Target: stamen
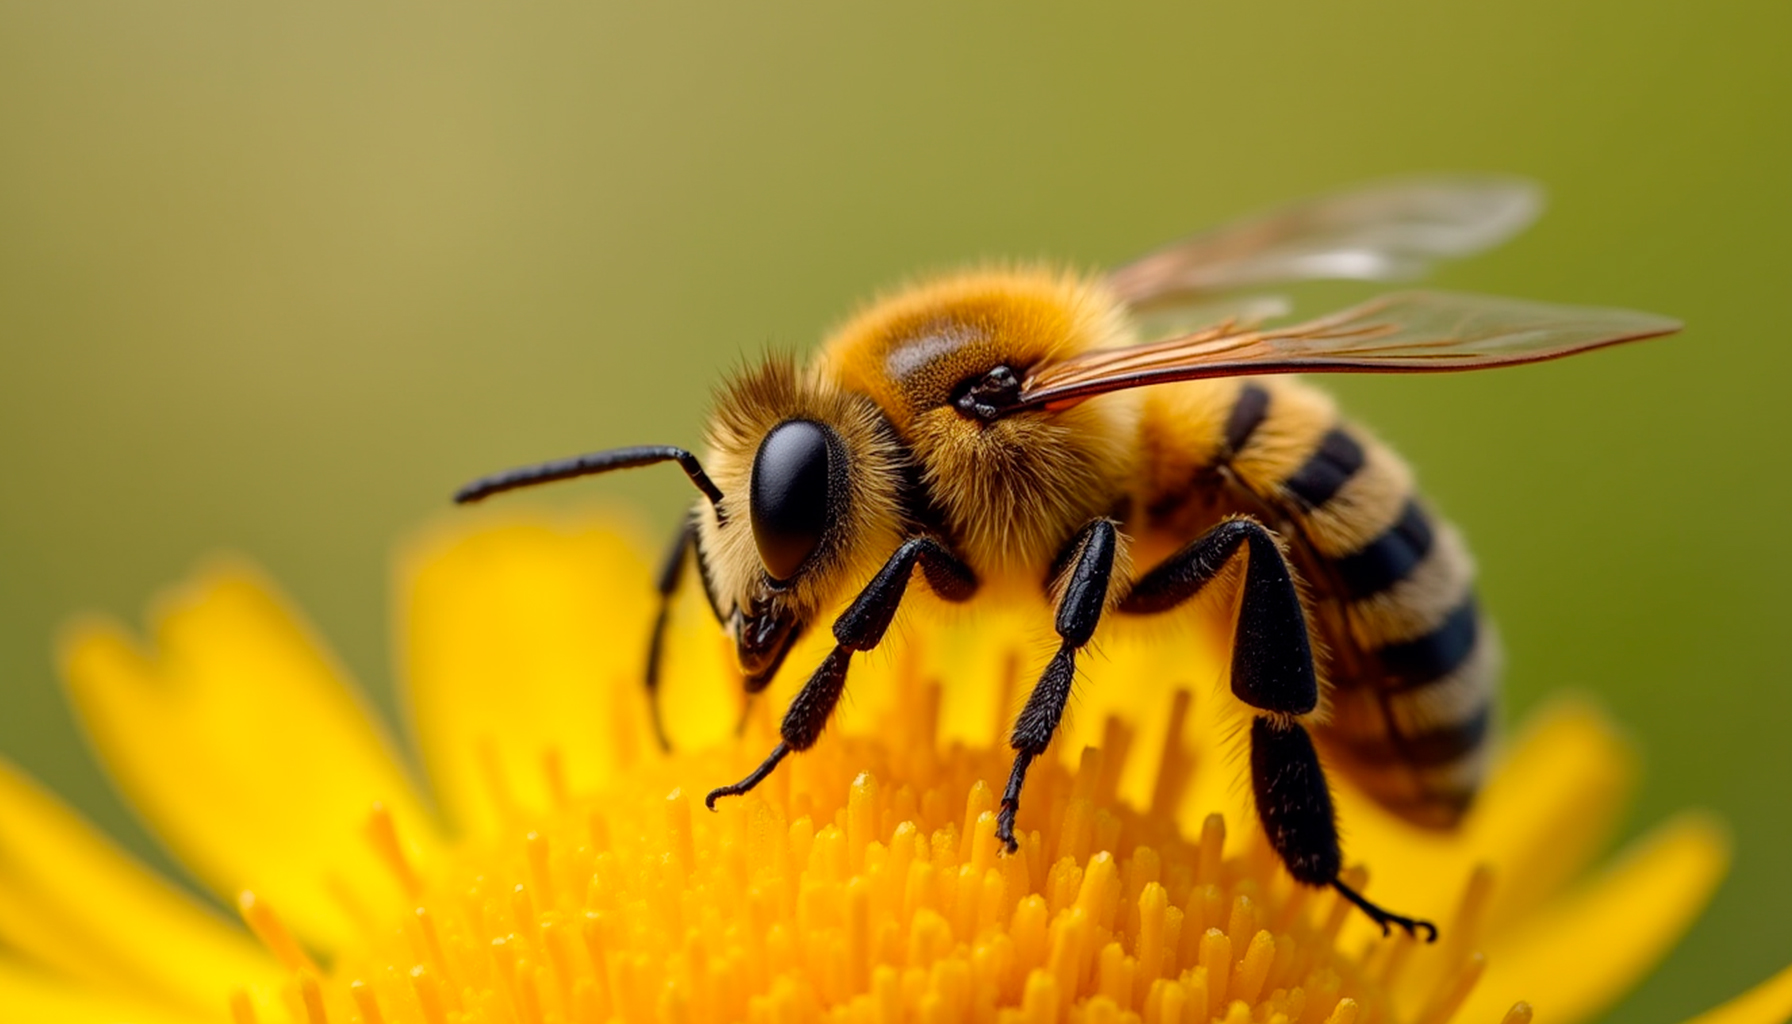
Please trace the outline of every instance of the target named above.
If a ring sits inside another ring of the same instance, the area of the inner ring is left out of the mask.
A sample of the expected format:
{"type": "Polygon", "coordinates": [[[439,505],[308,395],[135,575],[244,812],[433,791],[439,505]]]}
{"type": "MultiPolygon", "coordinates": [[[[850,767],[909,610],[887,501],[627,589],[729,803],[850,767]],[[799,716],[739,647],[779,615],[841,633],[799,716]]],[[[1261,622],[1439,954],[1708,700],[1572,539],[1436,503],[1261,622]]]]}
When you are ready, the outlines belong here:
{"type": "Polygon", "coordinates": [[[1193,775],[1193,758],[1184,741],[1184,731],[1192,699],[1188,690],[1177,690],[1173,697],[1164,744],[1157,767],[1149,809],[1156,814],[1171,814],[1180,805],[1189,780],[1193,775]]]}
{"type": "Polygon", "coordinates": [[[1207,974],[1211,1005],[1226,1003],[1232,971],[1233,955],[1232,943],[1225,933],[1216,928],[1209,928],[1200,942],[1199,965],[1207,974]]]}
{"type": "Polygon", "coordinates": [[[1245,949],[1258,931],[1257,916],[1255,906],[1249,895],[1241,893],[1235,897],[1226,928],[1227,935],[1234,949],[1245,949]]]}
{"type": "Polygon", "coordinates": [[[1102,803],[1111,803],[1116,800],[1120,782],[1136,731],[1117,715],[1109,715],[1104,720],[1100,747],[1103,757],[1102,769],[1096,781],[1095,794],[1102,803]]]}
{"type": "Polygon", "coordinates": [[[520,937],[528,934],[535,919],[535,912],[527,886],[519,882],[513,888],[510,894],[510,905],[512,918],[516,932],[520,937]]]}
{"type": "Polygon", "coordinates": [[[1164,956],[1166,948],[1172,948],[1166,941],[1166,926],[1170,912],[1167,889],[1154,881],[1146,885],[1137,902],[1140,923],[1136,948],[1140,982],[1145,984],[1164,975],[1164,956]]]}
{"type": "Polygon", "coordinates": [[[1177,987],[1186,993],[1184,1020],[1204,1021],[1210,1019],[1214,1008],[1214,1000],[1210,997],[1208,973],[1204,967],[1196,966],[1183,974],[1177,987]]]}
{"type": "Polygon", "coordinates": [[[1445,939],[1445,961],[1458,962],[1479,944],[1494,888],[1495,876],[1491,865],[1482,863],[1476,865],[1464,887],[1463,893],[1445,939]]]}
{"type": "MultiPolygon", "coordinates": [[[[552,908],[556,903],[550,868],[550,852],[547,838],[534,830],[525,835],[524,847],[529,885],[534,891],[536,899],[544,910],[552,908]]],[[[526,927],[528,922],[519,917],[518,925],[519,929],[526,927]]]]}
{"type": "Polygon", "coordinates": [[[554,810],[563,810],[571,804],[571,796],[563,756],[559,747],[551,747],[543,754],[543,765],[544,777],[554,810]]]}
{"type": "Polygon", "coordinates": [[[423,966],[416,966],[410,972],[413,990],[420,1010],[427,1024],[446,1024],[447,1019],[443,1004],[439,983],[423,966]]]}
{"type": "MultiPolygon", "coordinates": [[[[996,800],[993,790],[980,778],[971,788],[966,799],[960,847],[958,855],[960,861],[975,861],[979,835],[977,825],[982,815],[996,811],[996,800]]],[[[861,777],[869,779],[869,774],[861,777]]]]}
{"type": "Polygon", "coordinates": [[[390,811],[383,803],[375,802],[364,828],[364,835],[381,861],[399,884],[407,899],[414,902],[421,896],[422,886],[405,853],[396,829],[395,821],[390,811]]]}
{"type": "Polygon", "coordinates": [[[414,910],[410,923],[416,934],[415,944],[418,958],[425,964],[439,971],[447,971],[449,966],[433,916],[428,907],[420,906],[414,910]]]}
{"type": "Polygon", "coordinates": [[[328,1024],[328,1016],[320,984],[317,976],[308,970],[299,975],[299,990],[306,1016],[307,1024],[328,1024]]]}
{"type": "Polygon", "coordinates": [[[1044,970],[1036,969],[1027,976],[1021,1007],[1021,1017],[1025,1024],[1056,1024],[1060,1017],[1058,984],[1052,974],[1044,970]]]}
{"type": "Polygon", "coordinates": [[[1221,864],[1226,835],[1225,821],[1222,815],[1215,813],[1207,816],[1203,823],[1199,844],[1199,854],[1197,864],[1197,878],[1203,882],[1216,885],[1220,883],[1221,864]]]}
{"type": "Polygon", "coordinates": [[[317,975],[318,968],[267,904],[257,898],[253,892],[244,889],[238,896],[238,908],[240,914],[251,931],[287,970],[295,973],[307,971],[317,975]]]}
{"type": "Polygon", "coordinates": [[[1251,940],[1244,956],[1235,967],[1229,990],[1232,998],[1254,1004],[1258,999],[1275,957],[1275,941],[1267,930],[1257,932],[1251,940]]]}
{"type": "Polygon", "coordinates": [[[257,1017],[250,997],[247,991],[239,988],[232,991],[229,996],[229,1007],[233,1024],[257,1024],[257,1017]]]}
{"type": "Polygon", "coordinates": [[[543,1024],[544,1021],[538,984],[538,969],[532,962],[519,958],[516,965],[515,989],[518,997],[516,1007],[519,1019],[525,1024],[543,1024]]]}
{"type": "Polygon", "coordinates": [[[1414,1024],[1446,1024],[1466,1000],[1486,969],[1487,962],[1484,955],[1478,952],[1471,955],[1448,981],[1440,988],[1424,1011],[1416,1019],[1414,1024]]]}
{"type": "Polygon", "coordinates": [[[1347,998],[1340,999],[1326,1019],[1325,1024],[1355,1024],[1359,1013],[1359,1005],[1353,998],[1347,998]]]}
{"type": "Polygon", "coordinates": [[[1533,1008],[1527,1001],[1518,1001],[1510,1008],[1502,1018],[1501,1024],[1532,1024],[1533,1016],[1533,1008]]]}
{"type": "Polygon", "coordinates": [[[376,993],[365,981],[357,980],[350,984],[350,993],[361,1019],[362,1024],[384,1024],[384,1018],[379,1006],[376,993]]]}

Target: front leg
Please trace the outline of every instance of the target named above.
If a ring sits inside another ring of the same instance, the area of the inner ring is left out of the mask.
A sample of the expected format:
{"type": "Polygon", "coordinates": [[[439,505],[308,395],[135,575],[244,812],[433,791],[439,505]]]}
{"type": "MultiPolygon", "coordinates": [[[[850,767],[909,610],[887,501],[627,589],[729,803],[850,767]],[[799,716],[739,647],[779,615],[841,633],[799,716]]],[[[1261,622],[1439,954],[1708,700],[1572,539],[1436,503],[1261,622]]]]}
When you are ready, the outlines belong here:
{"type": "Polygon", "coordinates": [[[1015,723],[1010,742],[1016,753],[998,813],[996,835],[1011,853],[1019,849],[1013,831],[1025,777],[1032,760],[1044,752],[1061,721],[1074,679],[1076,652],[1089,642],[1105,608],[1118,546],[1118,531],[1111,520],[1097,519],[1085,526],[1073,539],[1067,550],[1070,569],[1058,602],[1055,624],[1062,643],[1036,684],[1015,723]]]}
{"type": "Polygon", "coordinates": [[[656,579],[657,609],[650,633],[644,669],[644,682],[653,729],[662,751],[670,751],[670,744],[665,728],[659,697],[659,687],[665,638],[673,603],[685,574],[690,552],[696,545],[696,521],[693,515],[687,515],[663,561],[656,579]]]}
{"type": "Polygon", "coordinates": [[[835,647],[793,699],[780,726],[781,740],[760,766],[740,782],[715,789],[706,796],[706,805],[713,811],[717,798],[747,793],[771,773],[787,754],[808,749],[817,740],[841,696],[851,655],[874,648],[884,636],[902,600],[917,562],[935,593],[948,601],[964,601],[974,594],[979,584],[973,571],[937,541],[922,536],[905,541],[847,609],[834,622],[835,647]]]}
{"type": "Polygon", "coordinates": [[[1252,788],[1261,825],[1279,857],[1297,882],[1312,886],[1330,886],[1369,915],[1387,932],[1392,924],[1411,934],[1423,929],[1434,942],[1437,932],[1433,924],[1393,913],[1373,904],[1339,879],[1342,857],[1333,804],[1323,768],[1302,718],[1317,709],[1319,688],[1306,619],[1293,573],[1272,532],[1252,519],[1236,518],[1222,522],[1140,578],[1118,608],[1124,613],[1147,614],[1167,611],[1196,596],[1224,570],[1242,548],[1247,554],[1233,642],[1231,684],[1234,695],[1257,712],[1251,727],[1252,788]]]}

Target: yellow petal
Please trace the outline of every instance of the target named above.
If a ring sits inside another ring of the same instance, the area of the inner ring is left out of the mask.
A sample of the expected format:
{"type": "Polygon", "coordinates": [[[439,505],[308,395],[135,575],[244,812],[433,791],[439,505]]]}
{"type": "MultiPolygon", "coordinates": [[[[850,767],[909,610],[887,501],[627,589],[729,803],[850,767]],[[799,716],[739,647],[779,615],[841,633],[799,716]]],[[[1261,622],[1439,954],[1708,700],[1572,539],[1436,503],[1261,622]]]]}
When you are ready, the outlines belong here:
{"type": "Polygon", "coordinates": [[[1788,967],[1745,993],[1690,1020],[1685,1024],[1781,1024],[1792,1019],[1792,967],[1788,967]]]}
{"type": "Polygon", "coordinates": [[[1495,938],[1487,948],[1490,967],[1458,1018],[1465,1021],[1494,1020],[1520,998],[1535,1006],[1541,1019],[1567,1024],[1593,1016],[1616,999],[1664,955],[1704,906],[1728,864],[1727,843],[1721,826],[1702,814],[1684,814],[1655,829],[1619,861],[1590,882],[1495,938]]]}
{"type": "MultiPolygon", "coordinates": [[[[636,542],[607,525],[574,528],[532,523],[428,537],[411,552],[403,569],[404,679],[419,743],[445,811],[461,829],[488,830],[497,817],[496,802],[511,798],[542,807],[550,784],[543,764],[550,753],[557,757],[570,787],[582,791],[609,779],[631,750],[653,742],[640,696],[643,661],[653,609],[653,579],[636,542]]],[[[687,578],[668,641],[661,703],[673,742],[683,747],[731,736],[739,709],[738,685],[722,661],[721,636],[693,571],[687,578]]]]}
{"type": "Polygon", "coordinates": [[[1370,895],[1403,912],[1430,917],[1449,914],[1477,863],[1493,867],[1496,889],[1483,926],[1492,934],[1538,907],[1586,867],[1609,836],[1636,778],[1635,754],[1600,711],[1586,702],[1567,698],[1537,712],[1497,764],[1488,785],[1458,832],[1423,830],[1400,821],[1340,780],[1339,811],[1347,862],[1363,863],[1370,869],[1370,895]]]}
{"type": "Polygon", "coordinates": [[[1583,870],[1607,843],[1633,791],[1638,772],[1636,751],[1605,714],[1589,703],[1569,697],[1536,713],[1519,750],[1502,765],[1466,824],[1465,846],[1479,851],[1479,858],[1496,866],[1499,890],[1487,924],[1491,929],[1540,904],[1583,870]]]}
{"type": "Polygon", "coordinates": [[[143,652],[113,623],[89,622],[70,628],[61,647],[64,672],[76,711],[115,782],[174,853],[218,893],[232,900],[240,889],[253,889],[278,906],[292,926],[312,942],[332,949],[354,934],[354,911],[395,899],[398,888],[361,833],[374,802],[390,808],[409,842],[428,845],[434,832],[366,707],[341,683],[341,675],[265,582],[243,565],[213,567],[163,602],[155,619],[153,652],[143,652]]]}
{"type": "Polygon", "coordinates": [[[0,1020],[11,1022],[55,1022],[59,1024],[216,1024],[224,1015],[223,1003],[211,1013],[189,1015],[165,1009],[154,1004],[95,993],[90,989],[65,982],[11,961],[0,959],[0,1020]]]}
{"type": "Polygon", "coordinates": [[[216,1012],[235,988],[251,982],[278,983],[281,973],[244,933],[129,857],[62,805],[0,761],[0,881],[0,941],[28,957],[95,986],[96,990],[216,1012]]]}

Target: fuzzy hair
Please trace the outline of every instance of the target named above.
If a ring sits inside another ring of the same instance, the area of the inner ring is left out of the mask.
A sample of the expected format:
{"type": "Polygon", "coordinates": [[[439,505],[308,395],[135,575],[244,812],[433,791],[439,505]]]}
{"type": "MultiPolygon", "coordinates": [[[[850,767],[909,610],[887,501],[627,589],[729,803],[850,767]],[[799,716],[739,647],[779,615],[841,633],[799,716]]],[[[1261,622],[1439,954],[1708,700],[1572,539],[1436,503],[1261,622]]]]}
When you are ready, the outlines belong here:
{"type": "Polygon", "coordinates": [[[1060,410],[1036,411],[985,422],[966,418],[951,405],[954,389],[1001,364],[1020,374],[1049,361],[1133,340],[1126,313],[1098,279],[1050,267],[990,267],[918,282],[863,309],[833,334],[816,365],[816,376],[873,398],[909,445],[957,552],[984,578],[1027,574],[1040,586],[1063,545],[1090,520],[1116,511],[1133,472],[1139,400],[1133,393],[1104,396],[1060,410]]]}
{"type": "Polygon", "coordinates": [[[731,377],[718,391],[708,432],[706,466],[724,495],[725,525],[706,502],[697,504],[700,542],[708,562],[715,601],[725,616],[736,607],[746,610],[756,599],[791,611],[805,625],[824,609],[848,596],[844,591],[869,579],[901,542],[903,530],[901,488],[908,457],[869,398],[853,394],[825,380],[801,374],[789,357],[773,356],[731,377]],[[835,430],[846,450],[848,499],[797,576],[780,590],[770,586],[753,536],[749,503],[752,468],[761,442],[775,426],[790,419],[808,419],[835,430]]]}

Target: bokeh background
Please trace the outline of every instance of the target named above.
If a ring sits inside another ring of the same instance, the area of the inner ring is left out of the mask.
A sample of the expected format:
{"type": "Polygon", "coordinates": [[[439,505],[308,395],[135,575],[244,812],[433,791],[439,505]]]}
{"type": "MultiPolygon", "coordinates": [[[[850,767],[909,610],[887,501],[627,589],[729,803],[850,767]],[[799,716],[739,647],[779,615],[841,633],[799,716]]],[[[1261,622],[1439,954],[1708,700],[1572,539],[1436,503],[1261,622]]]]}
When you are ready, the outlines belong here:
{"type": "MultiPolygon", "coordinates": [[[[871,291],[916,271],[992,256],[1044,256],[1101,267],[1235,213],[1382,175],[1427,170],[1516,171],[1546,184],[1553,206],[1539,226],[1496,253],[1443,270],[1443,286],[1673,313],[1691,324],[1683,336],[1548,365],[1457,377],[1337,380],[1347,405],[1411,456],[1431,494],[1472,536],[1511,653],[1510,706],[1518,714],[1565,687],[1594,692],[1634,730],[1649,771],[1631,830],[1690,803],[1718,809],[1735,827],[1736,869],[1686,943],[1612,1018],[1675,1021],[1792,961],[1792,672],[1787,669],[1792,345],[1784,338],[1792,216],[1792,5],[1764,2],[1192,4],[1156,8],[534,3],[67,3],[0,5],[0,746],[141,851],[150,847],[87,758],[58,697],[50,639],[69,614],[93,607],[128,616],[207,553],[235,549],[263,562],[308,612],[352,672],[390,710],[389,554],[466,476],[518,462],[620,443],[696,443],[712,381],[767,345],[800,350],[871,291]]],[[[689,493],[669,471],[571,486],[528,499],[553,505],[611,497],[667,523],[689,493]]],[[[1309,310],[1364,289],[1308,289],[1309,310]]]]}

